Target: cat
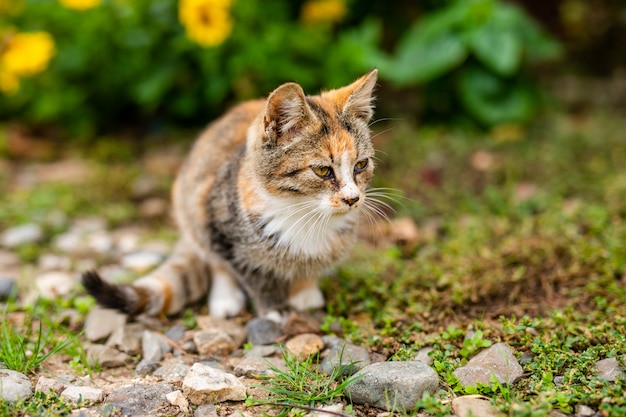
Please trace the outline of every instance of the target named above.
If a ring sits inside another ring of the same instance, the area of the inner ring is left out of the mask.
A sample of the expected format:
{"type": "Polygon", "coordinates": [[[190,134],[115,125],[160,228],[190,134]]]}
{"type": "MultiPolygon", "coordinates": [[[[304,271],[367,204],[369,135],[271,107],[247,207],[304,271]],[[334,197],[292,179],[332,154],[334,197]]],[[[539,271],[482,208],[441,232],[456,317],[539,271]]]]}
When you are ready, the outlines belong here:
{"type": "Polygon", "coordinates": [[[279,320],[287,309],[306,310],[324,307],[324,297],[317,284],[318,277],[323,270],[347,255],[355,239],[356,228],[361,212],[368,209],[366,188],[374,172],[374,150],[369,125],[374,109],[374,92],[378,71],[374,69],[349,85],[313,96],[306,96],[301,86],[293,82],[280,85],[265,99],[249,101],[238,105],[208,126],[195,142],[174,183],[172,193],[174,216],[181,235],[171,255],[160,267],[129,285],[116,285],[103,280],[95,271],[85,272],[82,277],[83,286],[102,306],[117,309],[128,314],[169,315],[177,313],[209,292],[209,315],[220,318],[232,317],[240,313],[249,298],[258,316],[279,320]]]}

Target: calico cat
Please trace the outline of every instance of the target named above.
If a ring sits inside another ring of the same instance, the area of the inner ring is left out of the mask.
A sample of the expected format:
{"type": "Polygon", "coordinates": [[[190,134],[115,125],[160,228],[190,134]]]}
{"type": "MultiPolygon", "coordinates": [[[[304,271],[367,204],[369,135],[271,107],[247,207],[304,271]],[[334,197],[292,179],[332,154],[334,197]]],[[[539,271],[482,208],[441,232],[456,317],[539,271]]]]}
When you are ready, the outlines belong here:
{"type": "Polygon", "coordinates": [[[301,310],[323,307],[324,298],[316,283],[320,272],[347,254],[355,238],[355,228],[360,215],[367,207],[366,187],[374,172],[374,152],[369,127],[373,112],[373,92],[377,78],[377,70],[373,70],[348,86],[307,97],[297,83],[286,83],[274,90],[267,99],[242,103],[211,124],[198,138],[179,173],[172,190],[174,216],[180,231],[180,237],[170,257],[158,269],[128,285],[115,285],[104,280],[95,272],[83,273],[82,283],[101,305],[131,314],[174,314],[209,291],[209,314],[220,318],[238,315],[249,297],[258,315],[279,320],[281,311],[289,307],[301,310]]]}

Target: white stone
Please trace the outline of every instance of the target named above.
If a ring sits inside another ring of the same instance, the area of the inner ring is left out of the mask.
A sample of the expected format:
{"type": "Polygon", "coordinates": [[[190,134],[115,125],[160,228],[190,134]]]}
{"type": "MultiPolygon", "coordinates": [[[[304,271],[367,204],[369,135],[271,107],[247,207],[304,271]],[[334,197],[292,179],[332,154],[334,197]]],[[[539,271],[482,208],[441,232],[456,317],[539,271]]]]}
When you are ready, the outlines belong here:
{"type": "Polygon", "coordinates": [[[207,403],[216,403],[228,401],[244,401],[246,398],[246,388],[244,384],[233,375],[200,363],[195,363],[183,381],[183,392],[190,402],[196,405],[207,403]]]}
{"type": "Polygon", "coordinates": [[[43,235],[43,231],[39,225],[33,223],[30,223],[10,228],[4,231],[0,236],[0,245],[11,248],[17,247],[24,244],[30,243],[34,243],[42,239],[43,235]]]}
{"type": "Polygon", "coordinates": [[[451,405],[455,416],[460,417],[469,417],[473,416],[490,417],[496,417],[499,415],[496,409],[491,404],[488,398],[478,395],[467,395],[459,397],[453,399],[451,405]]]}
{"type": "Polygon", "coordinates": [[[44,254],[39,257],[38,262],[39,269],[46,271],[59,270],[66,270],[70,269],[71,265],[71,261],[69,257],[50,254],[44,254]]]}
{"type": "Polygon", "coordinates": [[[46,376],[41,376],[38,380],[35,389],[36,392],[41,392],[48,395],[51,391],[58,395],[66,388],[66,384],[61,381],[57,379],[45,377],[46,376]]]}
{"type": "Polygon", "coordinates": [[[30,398],[32,395],[32,385],[29,379],[24,375],[18,372],[6,369],[0,369],[0,398],[8,402],[18,401],[17,400],[30,398]]]}
{"type": "Polygon", "coordinates": [[[104,397],[104,392],[102,389],[83,386],[69,386],[61,393],[61,397],[69,401],[76,402],[80,401],[99,402],[103,401],[104,397]]]}
{"type": "Polygon", "coordinates": [[[125,326],[127,316],[114,310],[106,309],[96,306],[91,309],[85,320],[84,329],[85,337],[90,341],[97,341],[105,338],[112,334],[115,329],[125,326]]]}
{"type": "Polygon", "coordinates": [[[77,285],[77,281],[73,275],[66,272],[56,271],[51,271],[40,275],[35,278],[35,285],[41,297],[51,299],[61,296],[68,295],[71,291],[75,289],[77,285]]]}
{"type": "Polygon", "coordinates": [[[166,398],[172,405],[180,407],[184,412],[188,410],[189,404],[189,403],[183,394],[180,390],[176,390],[166,394],[166,398]]]}

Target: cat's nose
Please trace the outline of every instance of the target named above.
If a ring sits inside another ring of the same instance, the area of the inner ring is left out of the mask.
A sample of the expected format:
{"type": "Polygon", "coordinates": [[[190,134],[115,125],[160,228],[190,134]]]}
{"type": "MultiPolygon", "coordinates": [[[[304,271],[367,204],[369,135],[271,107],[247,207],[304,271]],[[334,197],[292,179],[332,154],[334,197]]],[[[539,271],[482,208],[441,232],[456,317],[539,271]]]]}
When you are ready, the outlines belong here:
{"type": "Polygon", "coordinates": [[[359,196],[355,196],[357,197],[353,197],[343,198],[342,201],[350,206],[351,206],[358,202],[360,198],[359,196]]]}

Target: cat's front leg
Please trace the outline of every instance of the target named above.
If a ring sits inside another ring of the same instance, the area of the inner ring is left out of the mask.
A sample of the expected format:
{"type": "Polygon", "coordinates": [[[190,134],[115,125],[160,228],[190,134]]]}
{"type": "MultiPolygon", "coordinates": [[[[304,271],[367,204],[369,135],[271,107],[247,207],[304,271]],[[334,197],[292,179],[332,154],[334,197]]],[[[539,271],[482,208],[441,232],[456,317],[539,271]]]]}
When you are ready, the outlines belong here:
{"type": "Polygon", "coordinates": [[[318,282],[317,278],[306,278],[304,279],[298,279],[294,280],[290,283],[288,303],[293,308],[299,311],[322,308],[325,303],[324,297],[318,286],[318,282]]]}
{"type": "Polygon", "coordinates": [[[209,296],[209,314],[214,317],[219,318],[224,318],[236,316],[245,306],[246,296],[239,286],[236,280],[226,268],[212,264],[211,269],[212,275],[211,288],[209,296]]]}

